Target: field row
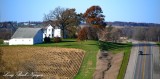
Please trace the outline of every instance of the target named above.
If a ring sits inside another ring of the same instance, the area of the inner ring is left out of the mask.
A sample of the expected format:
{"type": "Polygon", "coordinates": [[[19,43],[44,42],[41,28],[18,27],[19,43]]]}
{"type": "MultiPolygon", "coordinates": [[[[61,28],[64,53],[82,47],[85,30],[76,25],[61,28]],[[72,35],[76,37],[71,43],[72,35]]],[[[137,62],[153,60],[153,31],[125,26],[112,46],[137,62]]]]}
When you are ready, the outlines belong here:
{"type": "Polygon", "coordinates": [[[43,79],[73,79],[76,74],[77,74],[82,62],[83,58],[85,54],[86,53],[82,50],[69,48],[63,48],[45,47],[34,47],[23,46],[19,47],[2,47],[0,48],[3,52],[2,60],[3,59],[5,63],[5,70],[3,71],[9,71],[14,72],[18,71],[31,72],[37,72],[41,74],[43,74],[43,79]]]}

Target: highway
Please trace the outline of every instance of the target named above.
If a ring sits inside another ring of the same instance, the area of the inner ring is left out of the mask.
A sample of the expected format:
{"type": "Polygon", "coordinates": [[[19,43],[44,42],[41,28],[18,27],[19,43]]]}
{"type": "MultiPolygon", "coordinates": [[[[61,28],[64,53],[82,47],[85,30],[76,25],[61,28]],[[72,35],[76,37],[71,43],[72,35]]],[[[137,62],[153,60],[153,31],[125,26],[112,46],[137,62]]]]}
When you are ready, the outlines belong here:
{"type": "Polygon", "coordinates": [[[152,44],[140,43],[139,46],[139,51],[142,51],[144,53],[142,55],[138,54],[138,53],[137,51],[138,56],[135,70],[134,79],[152,79],[153,72],[152,71],[153,66],[152,62],[153,64],[152,59],[153,56],[152,51],[152,44]]]}
{"type": "Polygon", "coordinates": [[[131,53],[129,61],[126,72],[124,79],[160,79],[160,53],[159,51],[160,49],[155,43],[151,42],[137,42],[133,43],[133,46],[131,50],[131,53]],[[141,55],[139,55],[139,51],[141,51],[144,53],[141,55]]]}

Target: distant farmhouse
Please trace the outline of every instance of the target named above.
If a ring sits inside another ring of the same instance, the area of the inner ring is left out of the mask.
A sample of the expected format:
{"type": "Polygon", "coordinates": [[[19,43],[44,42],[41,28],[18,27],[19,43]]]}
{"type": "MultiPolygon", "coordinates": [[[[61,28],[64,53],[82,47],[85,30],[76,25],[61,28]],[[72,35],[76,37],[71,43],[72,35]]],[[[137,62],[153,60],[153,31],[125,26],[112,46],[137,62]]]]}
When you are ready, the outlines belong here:
{"type": "Polygon", "coordinates": [[[43,28],[18,28],[9,41],[8,40],[9,45],[31,45],[41,43],[43,43],[44,38],[47,37],[53,38],[54,37],[61,37],[61,29],[57,28],[53,28],[49,23],[49,25],[43,28]]]}
{"type": "Polygon", "coordinates": [[[53,28],[49,23],[49,25],[43,28],[44,33],[43,34],[43,38],[48,37],[52,38],[55,37],[61,37],[61,29],[60,29],[57,27],[53,28]]]}

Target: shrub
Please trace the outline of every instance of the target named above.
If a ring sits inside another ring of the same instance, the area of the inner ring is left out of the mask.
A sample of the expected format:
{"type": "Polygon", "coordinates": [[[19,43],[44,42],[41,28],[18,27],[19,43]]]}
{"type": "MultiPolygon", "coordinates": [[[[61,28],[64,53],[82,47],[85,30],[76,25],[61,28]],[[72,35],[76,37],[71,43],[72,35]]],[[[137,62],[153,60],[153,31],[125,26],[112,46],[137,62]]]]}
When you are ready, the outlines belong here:
{"type": "Polygon", "coordinates": [[[101,41],[99,41],[99,49],[104,50],[108,50],[107,45],[106,46],[105,42],[101,41]]]}
{"type": "Polygon", "coordinates": [[[69,26],[71,27],[67,27],[67,28],[66,32],[67,38],[76,38],[76,36],[77,28],[74,26],[69,26]]]}
{"type": "Polygon", "coordinates": [[[47,43],[51,42],[50,37],[45,37],[44,40],[45,43],[47,43]]]}
{"type": "Polygon", "coordinates": [[[88,39],[91,40],[98,40],[98,34],[97,36],[98,29],[91,26],[87,26],[85,27],[84,27],[79,31],[78,36],[78,40],[83,41],[88,39]]]}
{"type": "Polygon", "coordinates": [[[54,37],[53,40],[55,43],[61,42],[63,40],[59,37],[54,37]]]}
{"type": "Polygon", "coordinates": [[[87,40],[87,35],[88,29],[89,28],[85,27],[81,29],[78,34],[78,40],[81,41],[87,40]]]}
{"type": "Polygon", "coordinates": [[[0,39],[0,44],[3,44],[3,39],[0,39]]]}

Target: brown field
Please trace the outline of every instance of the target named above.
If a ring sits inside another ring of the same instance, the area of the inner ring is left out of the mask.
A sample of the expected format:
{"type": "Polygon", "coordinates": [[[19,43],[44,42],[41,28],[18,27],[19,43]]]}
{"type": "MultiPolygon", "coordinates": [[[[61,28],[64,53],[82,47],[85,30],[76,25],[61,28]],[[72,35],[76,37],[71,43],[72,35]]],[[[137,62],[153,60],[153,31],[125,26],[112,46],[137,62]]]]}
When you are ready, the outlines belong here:
{"type": "MultiPolygon", "coordinates": [[[[85,54],[83,50],[68,48],[64,48],[46,47],[37,47],[19,46],[12,47],[14,46],[10,47],[0,47],[0,50],[2,57],[0,56],[2,58],[0,63],[1,65],[0,71],[1,71],[0,78],[4,77],[2,73],[7,72],[9,72],[13,74],[16,79],[37,79],[32,77],[38,75],[44,75],[42,77],[40,76],[37,78],[40,79],[73,79],[74,77],[77,73],[81,65],[83,58],[85,54]],[[24,74],[27,73],[27,76],[22,77],[18,76],[17,75],[19,71],[22,71],[24,74]],[[33,76],[32,72],[36,73],[33,76]]],[[[6,77],[3,79],[7,79],[6,77]]]]}

